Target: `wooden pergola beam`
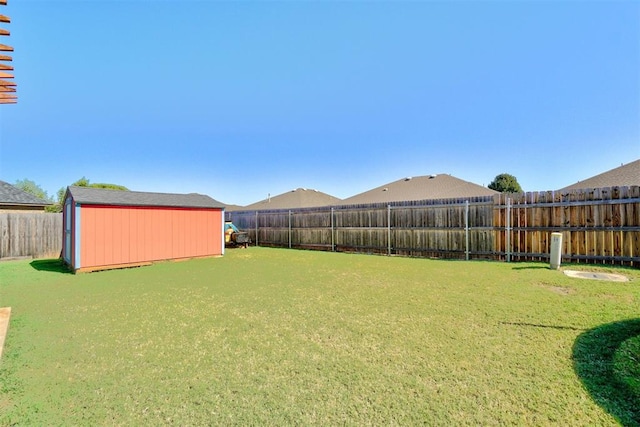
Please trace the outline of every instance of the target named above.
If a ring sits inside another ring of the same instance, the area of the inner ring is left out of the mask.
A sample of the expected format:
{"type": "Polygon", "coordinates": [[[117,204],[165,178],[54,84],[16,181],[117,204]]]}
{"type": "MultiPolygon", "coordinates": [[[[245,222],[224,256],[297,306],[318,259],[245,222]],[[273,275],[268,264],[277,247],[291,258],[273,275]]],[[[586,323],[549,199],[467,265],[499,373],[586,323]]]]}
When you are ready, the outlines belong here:
{"type": "MultiPolygon", "coordinates": [[[[0,80],[0,104],[17,104],[17,96],[13,93],[17,92],[15,88],[16,83],[11,80],[0,80]]],[[[14,75],[5,71],[13,71],[13,66],[0,63],[0,79],[13,79],[14,75]]],[[[0,52],[13,52],[13,47],[4,44],[0,44],[0,52]]],[[[11,23],[10,17],[0,14],[0,23],[11,23]]],[[[0,54],[0,61],[12,61],[12,57],[8,55],[0,54]]],[[[10,31],[0,27],[0,36],[10,36],[10,31]]],[[[0,6],[4,6],[7,5],[7,0],[0,0],[0,6]]]]}

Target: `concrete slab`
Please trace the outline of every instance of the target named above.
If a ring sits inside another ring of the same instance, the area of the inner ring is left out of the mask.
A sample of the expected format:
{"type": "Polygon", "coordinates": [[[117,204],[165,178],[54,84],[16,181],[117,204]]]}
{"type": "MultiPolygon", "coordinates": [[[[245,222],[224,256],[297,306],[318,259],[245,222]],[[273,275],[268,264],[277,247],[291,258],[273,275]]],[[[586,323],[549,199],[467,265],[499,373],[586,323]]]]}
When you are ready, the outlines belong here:
{"type": "Polygon", "coordinates": [[[8,330],[9,322],[11,311],[11,307],[4,307],[0,309],[0,358],[1,358],[3,351],[5,339],[8,330]]]}
{"type": "Polygon", "coordinates": [[[594,272],[582,271],[564,270],[564,274],[569,277],[585,279],[594,280],[600,280],[618,282],[627,282],[630,280],[625,276],[617,274],[607,273],[594,272]]]}

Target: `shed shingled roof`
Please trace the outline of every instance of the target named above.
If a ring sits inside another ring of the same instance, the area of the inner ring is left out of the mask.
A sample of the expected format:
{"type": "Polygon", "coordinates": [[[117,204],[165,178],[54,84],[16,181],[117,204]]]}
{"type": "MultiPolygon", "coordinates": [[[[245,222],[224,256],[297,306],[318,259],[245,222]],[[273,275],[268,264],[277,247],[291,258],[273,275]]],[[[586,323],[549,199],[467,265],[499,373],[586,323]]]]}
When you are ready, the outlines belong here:
{"type": "Polygon", "coordinates": [[[6,182],[0,180],[0,205],[25,206],[42,207],[52,205],[52,203],[45,200],[41,199],[6,182]]]}
{"type": "Polygon", "coordinates": [[[560,191],[576,190],[592,188],[598,188],[620,186],[640,186],[640,159],[639,159],[610,170],[570,185],[559,190],[560,191]]]}
{"type": "Polygon", "coordinates": [[[224,208],[223,204],[206,195],[194,193],[184,194],[126,191],[86,187],[70,186],[68,192],[76,202],[82,204],[130,206],[182,207],[201,208],[224,208]]]}
{"type": "Polygon", "coordinates": [[[488,188],[445,174],[439,174],[404,178],[375,188],[343,200],[342,203],[346,205],[379,203],[456,198],[491,196],[499,193],[488,188]]]}

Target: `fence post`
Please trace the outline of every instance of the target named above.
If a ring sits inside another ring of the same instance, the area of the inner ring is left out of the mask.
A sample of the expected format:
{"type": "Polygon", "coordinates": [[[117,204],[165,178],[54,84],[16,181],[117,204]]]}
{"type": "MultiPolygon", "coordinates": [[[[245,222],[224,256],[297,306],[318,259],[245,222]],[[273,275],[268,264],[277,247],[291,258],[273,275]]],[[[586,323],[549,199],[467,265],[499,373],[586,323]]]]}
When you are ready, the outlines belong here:
{"type": "Polygon", "coordinates": [[[256,225],[255,223],[256,230],[256,234],[255,241],[256,241],[255,245],[258,246],[259,246],[259,240],[258,235],[259,231],[258,222],[258,211],[256,211],[256,225]]]}
{"type": "Polygon", "coordinates": [[[335,250],[335,246],[334,227],[334,209],[335,208],[331,207],[330,211],[330,215],[331,235],[331,251],[334,252],[335,250]]]}
{"type": "Polygon", "coordinates": [[[466,200],[465,203],[465,259],[468,261],[470,257],[469,248],[469,200],[466,200]]]}
{"type": "Polygon", "coordinates": [[[506,210],[505,233],[505,242],[506,262],[511,262],[511,198],[507,197],[506,201],[507,203],[506,210]]]}
{"type": "Polygon", "coordinates": [[[292,212],[293,211],[289,210],[288,215],[288,247],[291,248],[292,246],[292,212]]]}
{"type": "Polygon", "coordinates": [[[391,205],[387,205],[387,212],[388,230],[388,256],[391,256],[391,205]]]}

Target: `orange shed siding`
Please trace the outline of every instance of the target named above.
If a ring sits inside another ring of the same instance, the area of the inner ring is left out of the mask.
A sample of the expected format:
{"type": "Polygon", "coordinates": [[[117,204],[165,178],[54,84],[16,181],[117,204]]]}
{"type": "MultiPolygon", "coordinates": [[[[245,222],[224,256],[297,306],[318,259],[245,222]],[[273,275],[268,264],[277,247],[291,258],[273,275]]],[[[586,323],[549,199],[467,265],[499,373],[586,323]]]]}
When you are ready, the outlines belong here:
{"type": "Polygon", "coordinates": [[[80,253],[81,267],[84,268],[203,256],[219,255],[223,254],[222,241],[222,210],[197,208],[130,207],[93,205],[83,205],[81,214],[80,253]]]}

